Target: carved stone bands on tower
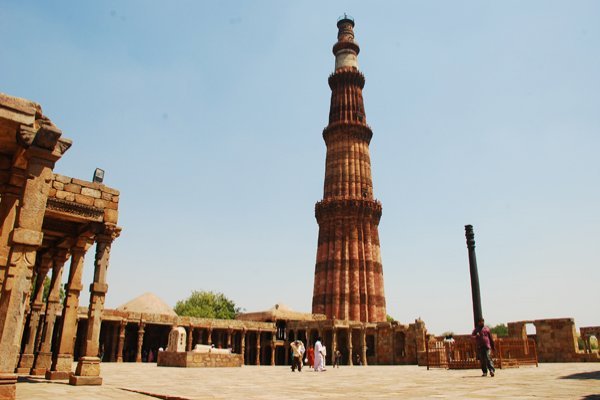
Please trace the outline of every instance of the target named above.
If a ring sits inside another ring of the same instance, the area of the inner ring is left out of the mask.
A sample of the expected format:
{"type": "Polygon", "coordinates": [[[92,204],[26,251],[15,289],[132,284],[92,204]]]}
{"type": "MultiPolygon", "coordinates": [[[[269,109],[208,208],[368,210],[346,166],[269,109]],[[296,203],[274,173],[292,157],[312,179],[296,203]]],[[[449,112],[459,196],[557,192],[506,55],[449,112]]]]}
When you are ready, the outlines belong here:
{"type": "Polygon", "coordinates": [[[354,38],[354,20],[345,16],[338,21],[338,40],[333,47],[335,58],[335,71],[328,80],[332,92],[328,126],[322,132],[327,148],[325,179],[323,200],[316,204],[315,213],[319,228],[319,233],[314,285],[312,312],[323,314],[330,318],[368,322],[386,321],[386,309],[378,229],[382,210],[381,203],[374,199],[369,150],[372,132],[366,121],[362,92],[365,82],[364,76],[358,69],[357,57],[360,49],[354,38]]]}

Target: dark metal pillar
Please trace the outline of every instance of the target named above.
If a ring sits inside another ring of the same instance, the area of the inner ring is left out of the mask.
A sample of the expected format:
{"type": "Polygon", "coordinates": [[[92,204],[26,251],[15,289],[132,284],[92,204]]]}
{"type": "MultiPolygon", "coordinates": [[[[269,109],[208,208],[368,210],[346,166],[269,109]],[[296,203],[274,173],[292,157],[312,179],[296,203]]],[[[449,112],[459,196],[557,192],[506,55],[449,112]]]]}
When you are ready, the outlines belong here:
{"type": "Polygon", "coordinates": [[[473,229],[473,225],[465,225],[465,233],[468,250],[470,273],[474,321],[474,326],[477,326],[478,321],[483,318],[482,311],[480,290],[475,248],[475,242],[473,229]]]}

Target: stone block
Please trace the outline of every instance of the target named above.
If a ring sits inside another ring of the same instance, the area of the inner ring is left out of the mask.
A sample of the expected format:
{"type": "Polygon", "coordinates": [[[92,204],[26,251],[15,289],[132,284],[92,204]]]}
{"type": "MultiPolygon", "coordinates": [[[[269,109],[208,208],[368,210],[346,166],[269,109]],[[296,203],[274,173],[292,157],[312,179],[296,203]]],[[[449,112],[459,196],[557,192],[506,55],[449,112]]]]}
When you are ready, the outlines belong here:
{"type": "Polygon", "coordinates": [[[97,357],[81,357],[77,365],[75,373],[76,376],[91,376],[98,377],[100,374],[100,359],[97,357]]]}
{"type": "Polygon", "coordinates": [[[72,193],[65,191],[63,191],[57,190],[55,197],[58,199],[62,200],[71,201],[75,201],[75,195],[72,193]]]}
{"type": "Polygon", "coordinates": [[[92,197],[92,198],[99,199],[101,198],[101,192],[100,190],[91,188],[83,187],[81,190],[81,194],[92,197]]]}
{"type": "Polygon", "coordinates": [[[94,182],[86,181],[75,178],[74,179],[73,177],[72,182],[81,186],[84,187],[95,189],[100,189],[100,188],[102,185],[98,183],[94,182]]]}
{"type": "Polygon", "coordinates": [[[110,194],[114,196],[119,196],[120,194],[120,192],[118,190],[111,188],[107,186],[101,185],[101,187],[102,191],[110,194]]]}
{"type": "Polygon", "coordinates": [[[75,194],[75,202],[86,205],[90,206],[94,206],[95,200],[96,199],[83,195],[79,194],[75,194]]]}
{"type": "Polygon", "coordinates": [[[13,374],[0,374],[0,400],[12,400],[16,399],[16,390],[17,376],[13,374]]]}
{"type": "Polygon", "coordinates": [[[53,188],[52,187],[49,191],[48,197],[51,198],[56,197],[57,189],[53,188]]]}
{"type": "Polygon", "coordinates": [[[83,188],[79,185],[70,183],[71,184],[68,184],[64,185],[64,190],[71,193],[77,193],[77,194],[81,193],[82,189],[83,188]]]}
{"type": "Polygon", "coordinates": [[[15,228],[12,233],[12,242],[15,243],[27,245],[37,246],[41,245],[43,238],[43,234],[42,232],[21,228],[15,228]]]}
{"type": "Polygon", "coordinates": [[[71,183],[72,178],[63,175],[57,174],[54,175],[54,180],[64,184],[71,183]]]}
{"type": "Polygon", "coordinates": [[[101,208],[103,209],[106,208],[106,201],[102,199],[93,199],[93,203],[94,207],[101,208]]]}
{"type": "Polygon", "coordinates": [[[104,222],[107,223],[111,223],[116,224],[118,220],[118,211],[110,209],[109,210],[108,208],[104,210],[104,222]]]}
{"type": "Polygon", "coordinates": [[[57,181],[54,181],[52,185],[53,188],[60,190],[64,190],[64,188],[65,184],[61,182],[57,181]]]}
{"type": "Polygon", "coordinates": [[[103,379],[102,377],[98,376],[83,376],[71,375],[69,378],[69,384],[75,386],[97,386],[102,385],[103,379]]]}
{"type": "Polygon", "coordinates": [[[109,193],[105,192],[102,192],[101,198],[104,200],[108,201],[112,201],[113,197],[113,195],[109,193]]]}
{"type": "Polygon", "coordinates": [[[118,203],[111,201],[107,201],[106,203],[105,201],[105,206],[104,208],[112,209],[113,210],[117,210],[118,208],[118,203]]]}
{"type": "Polygon", "coordinates": [[[46,371],[45,378],[47,380],[53,380],[51,381],[58,380],[68,380],[69,378],[72,374],[72,372],[66,371],[46,371]]]}
{"type": "Polygon", "coordinates": [[[116,203],[118,203],[120,198],[120,196],[113,196],[113,197],[112,201],[116,203]]]}

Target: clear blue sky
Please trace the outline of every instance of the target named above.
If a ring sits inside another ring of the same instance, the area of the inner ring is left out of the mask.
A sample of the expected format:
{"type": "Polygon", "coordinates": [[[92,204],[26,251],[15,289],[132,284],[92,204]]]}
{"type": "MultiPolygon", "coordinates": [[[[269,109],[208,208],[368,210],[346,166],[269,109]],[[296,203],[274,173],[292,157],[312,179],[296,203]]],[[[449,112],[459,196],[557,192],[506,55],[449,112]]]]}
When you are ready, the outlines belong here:
{"type": "MultiPolygon", "coordinates": [[[[335,66],[331,48],[337,37],[336,18],[346,11],[356,19],[356,38],[361,46],[359,64],[366,77],[364,95],[367,118],[374,132],[371,150],[375,195],[384,203],[380,231],[388,313],[406,324],[420,316],[432,332],[470,330],[472,315],[464,224],[474,224],[484,313],[489,324],[525,319],[574,317],[578,326],[599,325],[600,267],[600,1],[345,1],[210,1],[63,1],[41,2],[3,0],[0,9],[0,91],[39,102],[46,113],[75,143],[56,167],[56,172],[90,180],[95,167],[106,169],[106,184],[121,190],[120,223],[124,229],[112,252],[107,307],[115,307],[144,292],[152,291],[172,305],[195,289],[221,291],[249,311],[265,309],[280,301],[297,310],[310,311],[318,229],[313,206],[322,196],[326,147],[320,134],[327,123],[330,94],[326,79],[335,66]]],[[[82,304],[86,306],[93,256],[88,255],[82,304]]]]}

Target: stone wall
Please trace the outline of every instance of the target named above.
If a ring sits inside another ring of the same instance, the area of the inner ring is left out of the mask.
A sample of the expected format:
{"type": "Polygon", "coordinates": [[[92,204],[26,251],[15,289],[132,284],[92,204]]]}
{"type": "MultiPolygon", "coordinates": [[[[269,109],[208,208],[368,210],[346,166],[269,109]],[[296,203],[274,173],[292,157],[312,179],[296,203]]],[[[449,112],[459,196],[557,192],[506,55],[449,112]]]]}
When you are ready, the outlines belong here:
{"type": "Polygon", "coordinates": [[[579,351],[578,346],[574,318],[558,318],[556,319],[548,319],[529,321],[523,321],[511,322],[507,324],[509,333],[509,337],[514,337],[523,339],[527,338],[526,324],[530,323],[534,325],[536,329],[535,339],[538,357],[539,362],[570,362],[593,361],[600,361],[598,357],[591,357],[583,352],[579,351]]]}
{"type": "Polygon", "coordinates": [[[157,366],[178,367],[194,368],[209,367],[241,367],[243,364],[243,356],[240,354],[225,354],[203,353],[191,351],[185,352],[172,352],[162,351],[158,353],[157,366]]]}
{"type": "Polygon", "coordinates": [[[378,324],[376,332],[376,359],[372,362],[381,365],[391,365],[406,364],[410,365],[419,364],[419,360],[423,358],[426,351],[425,341],[426,331],[424,322],[418,319],[414,323],[407,325],[384,323],[378,324]]]}
{"type": "MultiPolygon", "coordinates": [[[[117,224],[118,215],[118,207],[120,192],[116,190],[99,183],[85,181],[75,178],[64,176],[59,174],[55,174],[48,197],[49,201],[49,208],[58,211],[62,211],[61,206],[73,208],[67,204],[63,204],[60,202],[68,202],[75,203],[83,207],[79,212],[86,212],[90,214],[85,216],[94,218],[98,214],[98,220],[107,223],[117,224]]],[[[70,208],[68,211],[73,212],[70,208]]]]}

